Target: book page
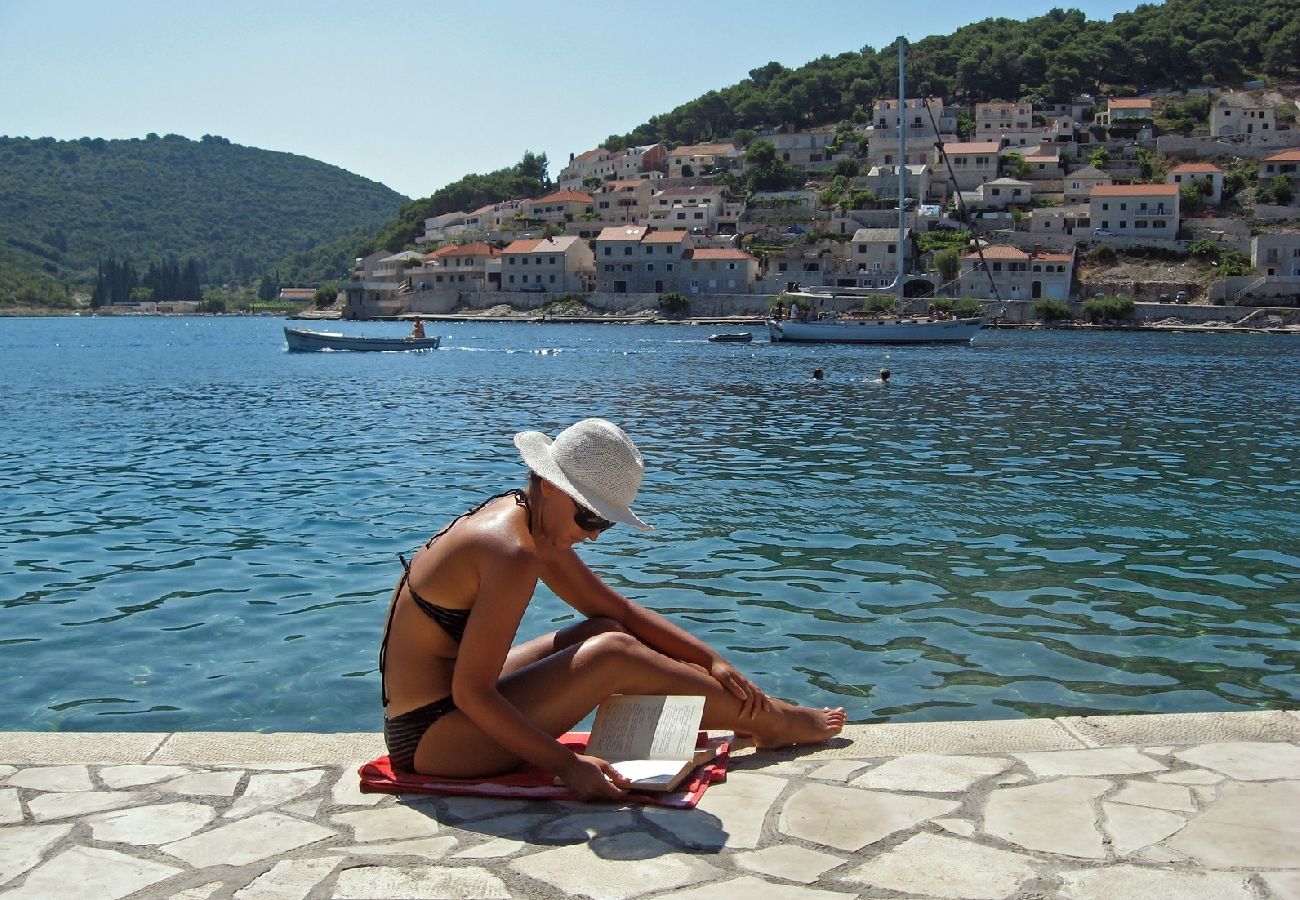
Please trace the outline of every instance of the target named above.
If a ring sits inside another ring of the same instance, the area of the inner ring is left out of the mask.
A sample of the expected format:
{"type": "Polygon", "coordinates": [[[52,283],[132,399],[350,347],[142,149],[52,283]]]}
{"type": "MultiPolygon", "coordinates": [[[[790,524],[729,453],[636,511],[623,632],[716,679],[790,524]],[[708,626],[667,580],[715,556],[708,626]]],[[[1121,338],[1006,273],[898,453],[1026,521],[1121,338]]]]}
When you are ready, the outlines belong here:
{"type": "Polygon", "coordinates": [[[692,757],[705,699],[700,696],[620,695],[607,699],[598,710],[587,752],[611,761],[622,759],[684,759],[692,757]]]}
{"type": "Polygon", "coordinates": [[[679,775],[684,764],[679,760],[629,759],[616,762],[612,764],[617,771],[631,781],[644,785],[652,785],[656,783],[668,785],[679,775]]]}

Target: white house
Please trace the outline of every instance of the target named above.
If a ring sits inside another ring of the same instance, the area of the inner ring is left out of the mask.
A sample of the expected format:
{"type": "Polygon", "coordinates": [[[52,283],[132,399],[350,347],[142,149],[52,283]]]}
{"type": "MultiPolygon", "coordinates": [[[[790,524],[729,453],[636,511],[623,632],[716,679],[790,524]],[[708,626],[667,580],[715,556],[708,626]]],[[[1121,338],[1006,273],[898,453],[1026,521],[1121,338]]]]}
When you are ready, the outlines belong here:
{"type": "Polygon", "coordinates": [[[1205,196],[1208,204],[1217,206],[1221,202],[1224,183],[1224,172],[1215,165],[1208,163],[1186,163],[1171,169],[1167,175],[1167,181],[1180,187],[1193,184],[1208,183],[1209,189],[1205,196]]]}
{"type": "Polygon", "coordinates": [[[1257,274],[1267,276],[1300,276],[1300,233],[1257,234],[1251,241],[1251,262],[1257,274]]]}
{"type": "Polygon", "coordinates": [[[1178,232],[1180,207],[1179,186],[1167,183],[1099,186],[1093,189],[1090,200],[1090,219],[1095,232],[1110,232],[1099,236],[1115,236],[1160,239],[1174,239],[1178,232]]]}
{"type": "Polygon", "coordinates": [[[1013,246],[1000,245],[983,248],[983,263],[978,252],[970,252],[963,257],[960,284],[962,292],[989,299],[994,296],[989,280],[990,273],[997,286],[997,296],[1006,300],[1041,299],[1068,300],[1073,266],[1073,253],[1046,251],[1036,245],[1032,253],[1013,246]]]}
{"type": "Polygon", "coordinates": [[[593,254],[586,240],[569,235],[548,238],[516,240],[506,247],[501,255],[501,291],[583,291],[589,289],[589,278],[594,266],[593,254]]]}
{"type": "Polygon", "coordinates": [[[1210,133],[1212,137],[1270,135],[1276,131],[1275,111],[1272,106],[1254,98],[1249,93],[1229,92],[1219,96],[1210,107],[1210,133]]]}

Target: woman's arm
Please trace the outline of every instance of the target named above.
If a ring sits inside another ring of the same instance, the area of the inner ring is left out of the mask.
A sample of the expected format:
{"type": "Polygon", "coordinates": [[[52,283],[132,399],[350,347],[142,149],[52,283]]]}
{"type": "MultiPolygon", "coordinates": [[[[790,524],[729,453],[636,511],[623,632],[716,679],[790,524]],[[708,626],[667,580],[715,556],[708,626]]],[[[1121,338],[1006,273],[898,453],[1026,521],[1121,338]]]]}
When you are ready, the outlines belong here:
{"type": "Polygon", "coordinates": [[[644,643],[672,658],[699,666],[707,671],[725,688],[743,702],[742,716],[753,716],[758,710],[770,707],[770,701],[762,690],[741,673],[713,648],[657,613],[623,596],[608,586],[570,547],[541,568],[541,578],[556,595],[587,617],[608,617],[617,621],[644,643]]]}
{"type": "Polygon", "coordinates": [[[501,695],[498,685],[505,660],[537,580],[535,559],[522,548],[511,548],[503,553],[499,547],[482,553],[486,557],[479,569],[479,587],[460,646],[453,676],[452,695],[457,707],[498,744],[524,760],[559,776],[579,799],[616,798],[624,793],[609,780],[612,770],[588,757],[579,757],[533,723],[522,712],[501,695]]]}

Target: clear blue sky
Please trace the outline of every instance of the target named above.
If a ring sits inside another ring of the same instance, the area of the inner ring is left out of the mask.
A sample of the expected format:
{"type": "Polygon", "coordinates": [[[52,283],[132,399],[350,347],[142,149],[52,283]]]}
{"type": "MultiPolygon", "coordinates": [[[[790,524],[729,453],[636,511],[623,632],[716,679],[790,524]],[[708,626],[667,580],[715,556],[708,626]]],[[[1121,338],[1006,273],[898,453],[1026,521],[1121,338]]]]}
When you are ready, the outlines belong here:
{"type": "Polygon", "coordinates": [[[548,154],[553,177],[569,157],[715,88],[732,85],[769,60],[794,68],[819,56],[888,45],[900,33],[912,41],[988,17],[1029,18],[1055,7],[1078,8],[1093,20],[1136,8],[1139,0],[933,0],[890,5],[862,0],[748,0],[742,3],[648,4],[623,0],[465,3],[334,0],[0,0],[0,134],[11,136],[128,138],[175,132],[195,140],[210,132],[244,145],[311,156],[420,198],[470,172],[484,172],[512,164],[528,149],[548,154]]]}

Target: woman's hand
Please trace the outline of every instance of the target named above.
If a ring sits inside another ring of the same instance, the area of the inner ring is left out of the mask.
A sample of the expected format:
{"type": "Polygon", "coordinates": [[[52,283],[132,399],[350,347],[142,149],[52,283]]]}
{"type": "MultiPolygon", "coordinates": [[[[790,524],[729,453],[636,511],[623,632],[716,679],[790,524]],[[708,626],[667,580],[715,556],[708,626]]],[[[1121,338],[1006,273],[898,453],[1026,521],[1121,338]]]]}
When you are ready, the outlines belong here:
{"type": "Polygon", "coordinates": [[[629,781],[615,770],[608,762],[598,757],[581,755],[575,755],[573,762],[564,772],[557,774],[577,800],[615,800],[624,798],[629,781]]]}
{"type": "Polygon", "coordinates": [[[742,718],[753,718],[761,711],[765,711],[771,709],[771,701],[761,689],[737,670],[724,659],[719,658],[710,665],[709,673],[724,689],[742,701],[740,713],[742,718]]]}

